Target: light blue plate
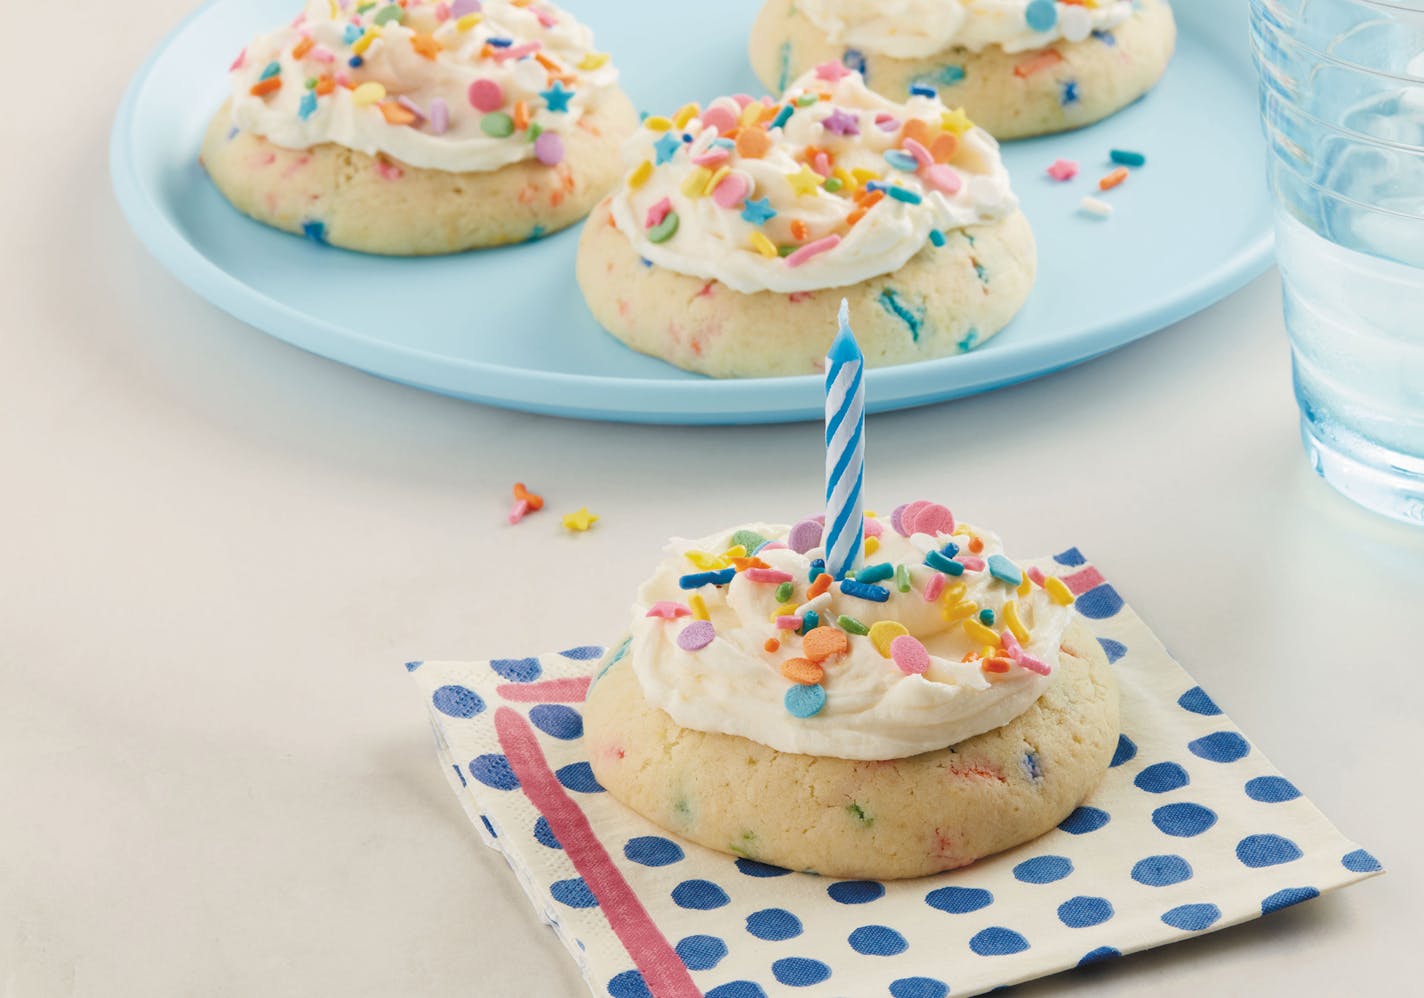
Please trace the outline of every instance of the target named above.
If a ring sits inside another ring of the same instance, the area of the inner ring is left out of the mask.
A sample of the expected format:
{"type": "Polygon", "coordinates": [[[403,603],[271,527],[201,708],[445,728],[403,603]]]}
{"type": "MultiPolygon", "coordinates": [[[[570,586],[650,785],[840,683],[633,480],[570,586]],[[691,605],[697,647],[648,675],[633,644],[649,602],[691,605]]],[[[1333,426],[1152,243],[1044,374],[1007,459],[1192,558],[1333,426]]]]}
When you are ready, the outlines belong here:
{"type": "MultiPolygon", "coordinates": [[[[627,349],[600,329],[587,311],[573,277],[577,230],[518,247],[430,259],[383,259],[324,247],[264,227],[234,212],[210,184],[195,160],[204,126],[225,93],[227,64],[249,37],[290,19],[298,0],[213,0],[177,28],[136,75],[119,109],[112,136],[111,165],[118,200],[141,241],[183,282],[227,312],[298,347],[396,381],[500,406],[580,418],[675,423],[755,423],[820,418],[823,389],[819,377],[716,381],[690,375],[627,349]]],[[[1270,210],[1262,176],[1253,73],[1246,45],[1246,7],[1237,0],[1191,0],[1176,7],[1181,29],[1179,52],[1163,83],[1144,100],[1102,124],[1077,133],[1010,144],[1005,154],[1040,247],[1040,277],[1029,304],[1009,328],[970,355],[869,372],[868,408],[883,411],[968,395],[1032,378],[1097,356],[1164,327],[1226,296],[1265,269],[1271,258],[1270,210]],[[1077,214],[1078,200],[1095,189],[1112,147],[1141,150],[1149,163],[1108,196],[1117,212],[1106,222],[1077,214]],[[1062,186],[1046,178],[1044,168],[1059,156],[1082,162],[1080,179],[1062,186]]],[[[621,66],[625,87],[639,106],[662,112],[689,101],[737,91],[761,92],[745,57],[746,37],[760,0],[725,0],[715,8],[649,0],[567,0],[621,66]]]]}

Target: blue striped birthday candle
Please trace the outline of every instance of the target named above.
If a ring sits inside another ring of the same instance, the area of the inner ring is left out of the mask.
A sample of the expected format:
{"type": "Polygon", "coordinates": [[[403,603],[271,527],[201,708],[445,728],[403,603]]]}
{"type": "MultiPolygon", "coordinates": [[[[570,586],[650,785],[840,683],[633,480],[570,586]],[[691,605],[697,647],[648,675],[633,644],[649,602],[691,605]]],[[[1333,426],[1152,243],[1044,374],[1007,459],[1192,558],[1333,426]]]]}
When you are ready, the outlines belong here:
{"type": "Polygon", "coordinates": [[[826,384],[826,523],[824,547],[827,570],[838,581],[858,567],[863,549],[864,416],[864,358],[849,324],[848,302],[842,300],[839,317],[839,332],[828,353],[826,384]]]}

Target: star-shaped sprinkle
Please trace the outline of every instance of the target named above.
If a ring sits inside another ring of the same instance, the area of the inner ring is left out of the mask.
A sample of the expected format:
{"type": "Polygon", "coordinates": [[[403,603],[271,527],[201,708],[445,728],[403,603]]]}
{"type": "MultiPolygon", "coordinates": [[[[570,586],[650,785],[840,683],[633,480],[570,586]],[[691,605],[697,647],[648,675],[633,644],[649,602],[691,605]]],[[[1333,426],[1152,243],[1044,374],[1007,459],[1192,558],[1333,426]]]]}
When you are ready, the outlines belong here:
{"type": "Polygon", "coordinates": [[[857,115],[856,115],[838,107],[820,123],[828,131],[841,136],[856,136],[860,134],[860,129],[857,115]]]}
{"type": "Polygon", "coordinates": [[[444,47],[442,43],[429,34],[416,33],[411,36],[410,43],[413,50],[423,57],[429,60],[434,60],[444,47]]]}
{"type": "Polygon", "coordinates": [[[798,172],[786,176],[787,182],[798,196],[812,195],[820,186],[822,178],[803,164],[798,172]]]}
{"type": "Polygon", "coordinates": [[[852,74],[853,70],[836,61],[829,61],[816,67],[815,72],[818,79],[834,83],[852,74]]]}
{"type": "Polygon", "coordinates": [[[562,81],[556,80],[550,89],[540,92],[539,96],[543,98],[549,111],[554,112],[567,112],[569,108],[569,103],[576,92],[564,87],[562,81]]]}
{"type": "Polygon", "coordinates": [[[958,107],[943,114],[941,123],[942,128],[957,135],[962,135],[974,126],[962,107],[958,107]]]}
{"type": "Polygon", "coordinates": [[[1053,179],[1062,182],[1072,180],[1079,173],[1079,165],[1074,161],[1063,159],[1057,159],[1047,170],[1048,175],[1053,179]]]}
{"type": "Polygon", "coordinates": [[[769,198],[764,197],[760,199],[748,199],[741,213],[741,217],[746,221],[755,225],[761,225],[776,217],[778,213],[771,208],[769,198]]]}
{"type": "Polygon", "coordinates": [[[566,530],[576,532],[587,532],[600,517],[589,512],[585,506],[574,513],[565,515],[562,519],[562,524],[566,530]]]}
{"type": "Polygon", "coordinates": [[[672,132],[666,132],[653,144],[656,152],[656,165],[663,165],[671,161],[683,144],[672,132]]]}
{"type": "Polygon", "coordinates": [[[691,609],[683,604],[672,601],[662,600],[654,603],[647,612],[645,616],[651,618],[674,619],[691,615],[691,609]]]}

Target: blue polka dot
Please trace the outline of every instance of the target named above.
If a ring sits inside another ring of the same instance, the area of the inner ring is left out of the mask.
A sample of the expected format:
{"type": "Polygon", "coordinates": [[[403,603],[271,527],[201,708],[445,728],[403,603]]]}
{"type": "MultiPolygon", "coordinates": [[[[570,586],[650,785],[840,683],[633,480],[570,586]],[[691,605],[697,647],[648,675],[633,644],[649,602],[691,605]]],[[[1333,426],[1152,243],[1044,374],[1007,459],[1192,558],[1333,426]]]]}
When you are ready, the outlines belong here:
{"type": "Polygon", "coordinates": [[[1066,857],[1050,855],[1037,857],[1021,862],[1013,868],[1013,876],[1022,883],[1045,884],[1059,881],[1070,875],[1074,869],[1072,862],[1066,857]]]}
{"type": "Polygon", "coordinates": [[[605,790],[597,781],[588,762],[578,762],[563,767],[557,770],[555,774],[561,784],[570,790],[581,793],[599,793],[605,790]]]}
{"type": "Polygon", "coordinates": [[[1193,741],[1188,744],[1188,749],[1195,755],[1206,760],[1221,763],[1231,763],[1245,757],[1250,751],[1249,743],[1238,733],[1229,731],[1215,733],[1193,741]]]}
{"type": "Polygon", "coordinates": [[[967,888],[951,886],[936,889],[927,894],[925,900],[930,907],[952,914],[966,914],[981,910],[993,903],[993,895],[987,890],[976,888],[967,888]]]}
{"type": "Polygon", "coordinates": [[[1132,879],[1145,886],[1162,887],[1174,885],[1190,879],[1193,875],[1193,870],[1188,861],[1177,855],[1168,854],[1148,857],[1137,862],[1131,872],[1132,879]]]}
{"type": "Polygon", "coordinates": [[[1146,767],[1135,779],[1134,783],[1139,789],[1155,794],[1164,793],[1179,789],[1189,784],[1190,780],[1185,770],[1177,763],[1165,762],[1146,767]]]}
{"type": "Polygon", "coordinates": [[[1201,931],[1210,927],[1222,917],[1218,907],[1213,904],[1198,904],[1182,905],[1172,908],[1161,916],[1161,920],[1170,927],[1186,931],[1201,931]]]}
{"type": "Polygon", "coordinates": [[[831,899],[841,904],[851,905],[868,903],[877,900],[885,894],[886,890],[882,883],[875,881],[842,881],[828,885],[827,892],[831,899]]]}
{"type": "Polygon", "coordinates": [[[1259,834],[1245,837],[1236,846],[1236,856],[1246,867],[1259,868],[1284,864],[1301,858],[1303,854],[1299,847],[1291,840],[1275,834],[1259,834]]]}
{"type": "Polygon", "coordinates": [[[739,980],[720,985],[706,992],[704,998],[767,998],[766,992],[757,984],[751,981],[739,980]]]}
{"type": "Polygon", "coordinates": [[[1068,928],[1080,928],[1100,925],[1111,919],[1115,913],[1112,905],[1106,898],[1091,896],[1076,896],[1064,902],[1057,909],[1058,918],[1068,928]]]}
{"type": "Polygon", "coordinates": [[[770,878],[788,875],[791,871],[784,868],[747,859],[740,858],[735,861],[736,868],[744,875],[757,878],[770,878]]]}
{"type": "Polygon", "coordinates": [[[446,685],[435,690],[432,699],[435,708],[442,713],[455,718],[471,718],[485,710],[485,702],[478,694],[462,686],[456,685],[446,685]]]}
{"type": "Polygon", "coordinates": [[[1127,652],[1126,646],[1121,643],[1111,639],[1103,638],[1098,639],[1110,664],[1119,661],[1127,652]]]}
{"type": "Polygon", "coordinates": [[[1122,955],[1121,951],[1115,948],[1107,946],[1103,946],[1094,949],[1085,954],[1078,962],[1078,967],[1084,967],[1118,957],[1122,955]]]}
{"type": "Polygon", "coordinates": [[[1250,799],[1264,803],[1276,803],[1294,800],[1301,796],[1299,791],[1290,781],[1278,776],[1263,776],[1251,779],[1245,785],[1245,792],[1250,799]]]}
{"type": "Polygon", "coordinates": [[[1201,805],[1193,803],[1173,803],[1156,808],[1152,815],[1152,821],[1157,828],[1164,833],[1176,837],[1193,837],[1203,833],[1215,825],[1218,819],[1215,812],[1201,805]]]}
{"type": "Polygon", "coordinates": [[[1054,556],[1054,561],[1061,565],[1068,567],[1075,567],[1080,566],[1086,563],[1086,559],[1076,547],[1074,547],[1054,556]]]}
{"type": "Polygon", "coordinates": [[[690,879],[678,884],[671,892],[672,901],[682,908],[692,910],[710,910],[722,907],[730,903],[730,899],[724,890],[710,881],[699,879],[690,879]]]}
{"type": "Polygon", "coordinates": [[[1125,735],[1120,735],[1116,749],[1109,766],[1114,768],[1122,765],[1136,757],[1138,750],[1136,744],[1125,735]]]}
{"type": "Polygon", "coordinates": [[[1382,867],[1379,861],[1364,849],[1357,849],[1342,857],[1342,865],[1348,870],[1361,873],[1381,871],[1382,867]]]}
{"type": "Polygon", "coordinates": [[[553,737],[563,740],[572,740],[581,737],[583,733],[583,722],[580,714],[572,708],[561,704],[540,704],[533,707],[530,712],[530,720],[540,730],[553,737]]]}
{"type": "Polygon", "coordinates": [[[514,790],[520,786],[519,780],[510,767],[504,754],[486,754],[477,757],[469,763],[468,768],[471,776],[481,783],[494,789],[503,790],[514,790]]]}
{"type": "Polygon", "coordinates": [[[949,992],[949,986],[944,982],[936,979],[924,977],[910,977],[896,980],[890,984],[889,989],[892,998],[946,998],[949,992]]]}
{"type": "Polygon", "coordinates": [[[608,992],[611,998],[653,998],[653,997],[640,972],[636,970],[629,970],[614,976],[608,983],[608,992]]]}
{"type": "Polygon", "coordinates": [[[569,907],[576,908],[592,908],[598,906],[598,902],[584,881],[581,877],[573,878],[554,882],[550,887],[550,892],[554,899],[569,907]]]}
{"type": "Polygon", "coordinates": [[[563,657],[577,661],[587,661],[601,658],[605,650],[602,646],[581,646],[558,652],[563,657]]]}
{"type": "Polygon", "coordinates": [[[686,854],[677,843],[660,836],[641,836],[629,840],[624,846],[624,855],[630,861],[649,867],[663,867],[682,860],[686,854]]]}
{"type": "Polygon", "coordinates": [[[972,951],[981,956],[996,956],[1017,954],[1030,948],[1030,944],[1021,934],[1004,927],[993,926],[983,930],[972,937],[969,944],[972,951]]]}
{"type": "Polygon", "coordinates": [[[1221,710],[1199,685],[1182,694],[1178,699],[1178,705],[1189,712],[1204,716],[1216,716],[1222,714],[1221,710]]]}
{"type": "Polygon", "coordinates": [[[848,937],[849,945],[859,954],[871,956],[895,956],[908,949],[908,943],[900,933],[886,926],[878,925],[867,925],[856,928],[848,937]]]}
{"type": "Polygon", "coordinates": [[[1083,806],[1076,809],[1058,825],[1058,828],[1070,834],[1079,835],[1085,834],[1098,830],[1110,822],[1111,816],[1105,811],[1091,807],[1083,806]]]}
{"type": "Polygon", "coordinates": [[[492,838],[498,838],[498,834],[488,817],[484,815],[480,815],[480,819],[486,830],[492,838]]]}
{"type": "Polygon", "coordinates": [[[675,951],[689,970],[697,971],[712,969],[726,957],[729,951],[726,943],[718,937],[709,935],[692,935],[684,938],[676,944],[675,951]]]}
{"type": "Polygon", "coordinates": [[[541,816],[536,819],[533,833],[536,840],[545,847],[553,849],[562,849],[561,845],[554,834],[546,818],[541,816]]]}
{"type": "Polygon", "coordinates": [[[772,965],[772,973],[779,983],[793,987],[806,987],[821,983],[831,977],[831,970],[825,963],[813,959],[793,957],[776,960],[772,965]]]}
{"type": "Polygon", "coordinates": [[[746,917],[746,931],[755,937],[767,941],[780,941],[794,938],[802,934],[803,928],[799,919],[788,911],[778,908],[770,908],[755,912],[746,917]]]}
{"type": "Polygon", "coordinates": [[[1313,899],[1320,895],[1320,891],[1313,887],[1296,887],[1283,889],[1272,894],[1263,900],[1261,904],[1261,913],[1266,915],[1305,901],[1313,899]]]}
{"type": "Polygon", "coordinates": [[[521,659],[495,659],[490,662],[490,668],[503,678],[512,682],[525,683],[532,682],[538,679],[542,673],[542,668],[537,658],[525,658],[521,659]]]}
{"type": "Polygon", "coordinates": [[[1084,616],[1094,620],[1107,619],[1119,613],[1125,604],[1114,588],[1105,583],[1090,590],[1079,596],[1074,607],[1084,616]]]}

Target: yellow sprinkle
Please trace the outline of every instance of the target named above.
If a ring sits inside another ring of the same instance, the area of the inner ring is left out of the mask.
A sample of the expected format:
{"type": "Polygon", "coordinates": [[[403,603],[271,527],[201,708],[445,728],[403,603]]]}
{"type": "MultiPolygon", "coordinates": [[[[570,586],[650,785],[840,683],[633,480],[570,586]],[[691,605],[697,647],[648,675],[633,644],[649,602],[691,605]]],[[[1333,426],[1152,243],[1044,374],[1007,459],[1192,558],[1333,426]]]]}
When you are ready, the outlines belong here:
{"type": "Polygon", "coordinates": [[[673,117],[672,123],[676,128],[681,129],[685,127],[690,121],[700,113],[700,106],[696,103],[689,103],[680,108],[673,117]]]}
{"type": "Polygon", "coordinates": [[[837,166],[832,171],[832,176],[839,180],[845,189],[854,188],[856,184],[851,174],[843,167],[837,166]]]}
{"type": "Polygon", "coordinates": [[[377,82],[369,81],[358,86],[351,92],[351,101],[357,106],[365,106],[374,104],[384,99],[386,95],[386,91],[383,85],[377,82]]]}
{"type": "Polygon", "coordinates": [[[478,13],[470,13],[460,17],[455,21],[455,25],[458,31],[465,32],[469,31],[482,20],[482,15],[478,13]]]}
{"type": "Polygon", "coordinates": [[[862,186],[871,181],[879,179],[880,175],[878,172],[862,168],[856,168],[851,171],[851,175],[855,182],[855,186],[862,186]]]}
{"type": "Polygon", "coordinates": [[[577,65],[578,69],[588,71],[596,70],[608,64],[610,57],[608,53],[591,52],[584,57],[577,65]]]}
{"type": "Polygon", "coordinates": [[[881,543],[878,538],[872,536],[865,539],[865,555],[868,557],[876,553],[881,543]]]}
{"type": "Polygon", "coordinates": [[[729,166],[724,165],[713,173],[703,189],[703,195],[710,196],[724,178],[730,174],[731,170],[729,166]]]}
{"type": "Polygon", "coordinates": [[[1051,599],[1058,605],[1066,606],[1074,603],[1074,597],[1070,589],[1058,577],[1050,577],[1046,580],[1045,587],[1051,599]]]}
{"type": "Polygon", "coordinates": [[[899,622],[886,620],[877,622],[870,627],[868,637],[879,653],[885,658],[891,658],[891,644],[897,637],[909,634],[908,628],[899,622]]]}
{"type": "Polygon", "coordinates": [[[717,571],[729,567],[730,563],[726,558],[714,555],[698,550],[689,550],[684,556],[702,571],[717,571]]]}
{"type": "Polygon", "coordinates": [[[745,546],[738,544],[730,547],[722,553],[722,557],[726,559],[744,558],[748,556],[745,546]]]}
{"type": "Polygon", "coordinates": [[[1030,640],[1030,633],[1023,624],[1019,616],[1016,601],[1010,600],[1005,603],[1001,611],[1002,620],[1017,640],[1022,644],[1028,644],[1030,640]]]}
{"type": "Polygon", "coordinates": [[[1017,590],[1017,595],[1021,597],[1028,595],[1032,588],[1032,580],[1025,574],[1017,590]]]}
{"type": "Polygon", "coordinates": [[[739,125],[746,126],[755,123],[760,117],[764,106],[759,101],[753,101],[743,108],[739,118],[739,125]]]}
{"type": "Polygon", "coordinates": [[[863,516],[867,518],[878,518],[878,514],[874,511],[870,510],[864,510],[863,516]]]}
{"type": "Polygon", "coordinates": [[[712,175],[711,171],[704,167],[697,167],[686,176],[681,186],[682,193],[689,198],[699,198],[704,196],[706,184],[712,175]]]}
{"type": "Polygon", "coordinates": [[[980,622],[977,618],[971,617],[963,622],[963,628],[970,639],[976,642],[997,648],[1000,643],[1000,638],[995,632],[980,622]]]}
{"type": "Polygon", "coordinates": [[[750,236],[751,247],[767,258],[776,258],[778,255],[778,250],[774,243],[760,231],[753,231],[750,236]]]}
{"type": "Polygon", "coordinates": [[[798,172],[786,175],[786,180],[797,196],[803,196],[815,193],[820,188],[822,178],[803,164],[798,172]]]}
{"type": "Polygon", "coordinates": [[[574,513],[565,515],[562,519],[563,526],[568,530],[576,532],[584,532],[590,529],[593,524],[600,518],[589,512],[585,506],[574,513]]]}
{"type": "Polygon", "coordinates": [[[637,189],[643,186],[651,176],[654,168],[651,161],[645,159],[631,172],[627,180],[628,187],[631,189],[637,189]]]}
{"type": "Polygon", "coordinates": [[[694,619],[701,620],[710,620],[710,615],[706,603],[703,597],[699,593],[694,593],[688,598],[688,603],[693,613],[694,619]]]}
{"type": "Polygon", "coordinates": [[[958,523],[952,532],[952,536],[966,536],[971,534],[970,528],[966,524],[958,523]]]}
{"type": "Polygon", "coordinates": [[[360,55],[366,52],[380,35],[380,29],[372,25],[351,47],[353,54],[360,55]]]}
{"type": "Polygon", "coordinates": [[[661,116],[651,116],[643,121],[644,127],[651,131],[658,132],[665,132],[672,128],[672,123],[668,118],[661,116]]]}
{"type": "Polygon", "coordinates": [[[945,606],[942,611],[942,619],[951,624],[971,618],[978,613],[979,607],[972,601],[945,606]]]}
{"type": "Polygon", "coordinates": [[[942,592],[940,597],[941,601],[947,605],[956,604],[963,598],[967,591],[967,584],[963,582],[956,582],[945,587],[942,592]]]}
{"type": "Polygon", "coordinates": [[[775,622],[780,616],[790,616],[794,614],[798,605],[793,603],[789,603],[779,607],[770,614],[769,621],[775,622]]]}
{"type": "Polygon", "coordinates": [[[996,658],[997,650],[994,646],[985,645],[980,648],[978,657],[984,659],[996,658]]]}

